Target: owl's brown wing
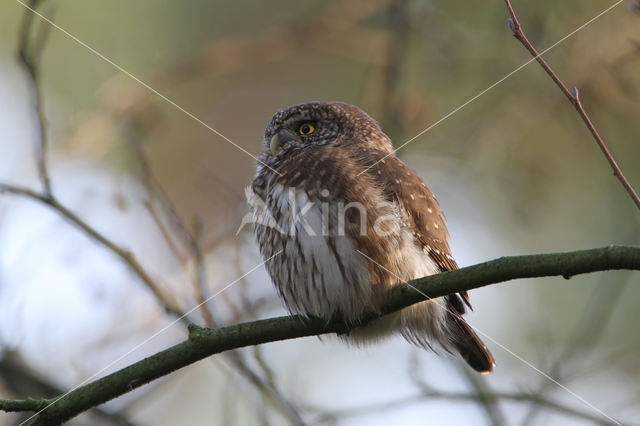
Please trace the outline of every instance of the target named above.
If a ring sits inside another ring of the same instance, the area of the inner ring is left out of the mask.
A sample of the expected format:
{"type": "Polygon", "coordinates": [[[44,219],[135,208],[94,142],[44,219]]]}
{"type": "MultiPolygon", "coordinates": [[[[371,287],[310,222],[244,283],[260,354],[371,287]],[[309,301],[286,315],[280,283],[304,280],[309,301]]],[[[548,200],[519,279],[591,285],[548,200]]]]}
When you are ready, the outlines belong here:
{"type": "MultiPolygon", "coordinates": [[[[416,240],[442,271],[457,269],[457,265],[451,255],[449,245],[449,237],[444,216],[440,207],[433,194],[419,176],[393,155],[374,165],[371,169],[379,184],[385,188],[389,198],[397,202],[405,211],[408,217],[408,226],[412,227],[416,240]]],[[[450,324],[453,330],[453,344],[461,355],[472,368],[481,373],[487,373],[492,371],[495,364],[494,358],[489,350],[472,328],[461,316],[465,311],[465,304],[471,309],[467,292],[456,294],[451,294],[445,297],[450,324]]]]}
{"type": "MultiPolygon", "coordinates": [[[[386,191],[389,199],[395,201],[402,207],[409,217],[409,225],[414,231],[414,236],[423,249],[442,271],[459,269],[451,254],[449,244],[450,238],[447,230],[445,217],[434,195],[420,177],[411,169],[396,157],[392,156],[385,158],[383,152],[369,152],[369,156],[374,159],[373,164],[369,172],[386,191]]],[[[454,296],[450,298],[450,302],[458,312],[463,313],[465,310],[459,298],[454,296]]],[[[458,293],[467,306],[471,308],[467,292],[458,293]]]]}

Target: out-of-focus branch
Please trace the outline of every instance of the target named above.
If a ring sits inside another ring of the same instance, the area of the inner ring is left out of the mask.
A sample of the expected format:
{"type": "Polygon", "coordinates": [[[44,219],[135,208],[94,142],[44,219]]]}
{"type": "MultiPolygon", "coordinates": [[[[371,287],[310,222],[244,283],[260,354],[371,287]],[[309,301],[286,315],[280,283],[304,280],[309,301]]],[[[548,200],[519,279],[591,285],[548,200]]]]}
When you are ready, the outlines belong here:
{"type": "MultiPolygon", "coordinates": [[[[34,395],[52,396],[62,393],[63,391],[32,372],[20,362],[16,358],[11,352],[4,352],[0,364],[0,377],[4,385],[13,393],[17,395],[34,395]]],[[[128,420],[125,416],[115,412],[109,412],[100,408],[95,408],[89,412],[95,420],[104,420],[112,425],[133,426],[133,423],[128,420]]],[[[34,399],[30,398],[25,400],[21,400],[13,407],[17,409],[21,406],[27,406],[33,404],[34,399]]]]}
{"type": "MultiPolygon", "coordinates": [[[[67,420],[90,408],[108,401],[185,366],[212,355],[237,348],[283,340],[329,333],[348,333],[351,327],[339,320],[329,322],[317,319],[304,320],[296,316],[261,320],[213,329],[209,329],[191,325],[189,339],[111,374],[58,397],[44,400],[45,408],[37,412],[32,421],[32,425],[56,424],[67,420]]],[[[388,301],[379,313],[365,315],[360,325],[364,325],[384,315],[422,301],[426,298],[435,298],[513,279],[552,276],[568,277],[589,272],[624,269],[640,270],[640,247],[626,246],[610,246],[601,248],[561,253],[505,257],[476,265],[425,277],[399,285],[392,290],[388,301]]],[[[9,400],[0,400],[0,409],[15,409],[17,402],[9,400]]],[[[30,402],[29,407],[34,408],[36,403],[30,402]]]]}
{"type": "Polygon", "coordinates": [[[196,273],[197,277],[196,284],[196,298],[200,306],[204,320],[208,327],[213,328],[217,327],[221,324],[220,320],[216,318],[212,303],[209,285],[205,268],[204,256],[202,247],[203,229],[203,224],[199,217],[194,218],[192,243],[192,247],[196,265],[196,273]]]}
{"type": "Polygon", "coordinates": [[[48,169],[46,156],[48,145],[47,134],[45,124],[46,120],[43,109],[41,86],[39,75],[39,61],[46,37],[46,33],[41,33],[34,43],[30,42],[34,13],[31,11],[41,6],[43,0],[31,0],[29,7],[25,12],[19,38],[19,58],[24,65],[34,91],[37,114],[37,121],[40,131],[40,152],[38,158],[38,167],[43,189],[41,193],[26,188],[0,183],[0,192],[22,195],[45,204],[55,210],[70,222],[77,226],[93,239],[113,252],[123,260],[158,298],[168,312],[180,316],[181,312],[170,302],[165,297],[157,284],[144,269],[131,252],[123,249],[96,230],[60,202],[53,194],[48,169]]]}
{"type": "Polygon", "coordinates": [[[26,197],[44,204],[48,206],[57,212],[67,220],[78,227],[90,237],[111,251],[123,260],[158,298],[163,304],[166,311],[178,316],[182,315],[181,311],[166,299],[158,285],[145,270],[132,253],[120,247],[115,243],[99,232],[62,204],[52,195],[41,194],[28,188],[20,187],[3,183],[0,183],[0,193],[9,193],[26,197]]]}
{"type": "Polygon", "coordinates": [[[201,241],[202,233],[202,223],[196,218],[194,222],[193,233],[189,231],[180,218],[173,204],[158,183],[153,173],[140,136],[140,131],[133,122],[131,127],[135,127],[130,138],[142,173],[147,195],[146,205],[167,243],[176,257],[181,258],[181,253],[172,235],[176,233],[182,246],[188,251],[187,256],[193,259],[196,269],[196,278],[194,282],[196,299],[205,322],[208,327],[217,327],[219,322],[215,319],[213,310],[208,302],[209,289],[204,268],[204,260],[201,241]],[[160,215],[168,217],[169,224],[175,232],[171,232],[165,227],[160,215]],[[161,206],[163,212],[158,212],[156,208],[157,203],[161,206]]]}
{"type": "MultiPolygon", "coordinates": [[[[48,148],[48,138],[45,124],[46,120],[42,98],[42,89],[39,77],[40,70],[39,65],[42,51],[48,37],[48,30],[42,30],[35,39],[31,42],[30,37],[34,14],[28,11],[23,17],[19,38],[18,53],[18,57],[27,72],[28,76],[34,104],[39,132],[39,152],[37,160],[39,175],[45,195],[51,196],[52,190],[46,160],[48,148]]],[[[41,5],[42,0],[31,0],[30,7],[34,9],[41,5]]],[[[47,24],[46,28],[50,28],[47,24]]]]}
{"type": "Polygon", "coordinates": [[[129,122],[127,135],[134,149],[134,152],[141,170],[142,178],[147,195],[146,206],[163,236],[168,246],[176,258],[182,262],[189,256],[185,253],[189,249],[178,245],[171,231],[165,223],[164,216],[156,208],[156,199],[161,206],[168,217],[169,224],[180,233],[181,241],[187,240],[190,241],[191,237],[183,226],[178,216],[165,193],[160,188],[153,175],[149,161],[141,139],[142,137],[139,123],[135,119],[130,119],[129,122]]]}
{"type": "MultiPolygon", "coordinates": [[[[592,294],[589,305],[585,309],[572,337],[568,339],[568,344],[554,362],[549,371],[548,376],[558,382],[564,381],[568,375],[562,373],[563,368],[568,364],[581,349],[586,349],[600,337],[614,309],[613,309],[628,281],[628,277],[624,277],[624,281],[613,282],[609,279],[605,279],[601,286],[592,294]]],[[[540,412],[537,408],[534,400],[520,425],[524,426],[532,425],[540,412]]],[[[535,394],[544,395],[555,383],[545,379],[536,390],[535,394]]]]}
{"type": "Polygon", "coordinates": [[[459,364],[458,363],[461,374],[468,384],[472,387],[476,400],[485,413],[488,419],[493,426],[501,426],[507,424],[504,416],[498,404],[498,399],[495,392],[491,388],[483,376],[480,376],[465,365],[459,364]]]}
{"type": "Polygon", "coordinates": [[[582,119],[612,168],[613,172],[638,208],[640,210],[640,198],[626,178],[590,119],[583,107],[580,100],[578,89],[575,87],[570,91],[557,75],[540,55],[524,34],[510,1],[511,0],[504,0],[510,14],[509,25],[515,38],[519,40],[534,57],[544,70],[556,84],[573,105],[582,119]]]}
{"type": "MultiPolygon", "coordinates": [[[[581,355],[590,347],[596,344],[602,335],[625,289],[631,281],[632,273],[622,274],[613,281],[610,276],[603,276],[598,285],[591,294],[574,328],[567,338],[566,343],[560,353],[555,359],[547,374],[557,382],[565,382],[568,378],[566,366],[576,357],[581,355]]],[[[635,226],[636,218],[631,211],[627,211],[626,220],[618,215],[612,218],[612,225],[617,228],[616,234],[620,238],[629,241],[638,241],[640,230],[635,226]]],[[[521,424],[523,426],[533,425],[535,420],[540,413],[536,405],[532,403],[521,424]]],[[[554,386],[554,382],[544,379],[536,390],[537,394],[543,395],[554,386]]],[[[618,365],[617,361],[603,364],[606,365],[618,365]]]]}
{"type": "MultiPolygon", "coordinates": [[[[501,426],[507,424],[504,416],[498,404],[499,400],[483,376],[479,375],[468,367],[466,364],[456,363],[462,377],[469,384],[473,391],[470,396],[475,395],[475,402],[483,409],[490,424],[494,426],[501,426]]],[[[410,358],[408,376],[411,381],[422,392],[426,400],[439,392],[429,386],[422,378],[423,375],[419,374],[420,368],[418,357],[414,355],[410,358]]]]}
{"type": "Polygon", "coordinates": [[[497,401],[501,400],[532,404],[539,408],[543,408],[566,416],[589,421],[596,425],[611,426],[615,424],[587,412],[581,411],[535,393],[521,392],[504,392],[478,393],[448,392],[435,389],[426,383],[412,376],[413,381],[419,389],[419,393],[392,400],[388,400],[371,404],[339,410],[328,410],[316,407],[306,407],[311,411],[318,413],[311,424],[317,425],[326,423],[334,424],[337,420],[380,412],[386,413],[391,410],[421,403],[431,400],[440,399],[448,402],[457,401],[463,403],[467,402],[484,404],[485,400],[497,401]]]}
{"type": "Polygon", "coordinates": [[[495,392],[490,395],[480,396],[476,393],[449,392],[430,389],[426,389],[418,394],[368,405],[340,410],[329,411],[315,408],[315,411],[323,412],[315,418],[312,424],[317,425],[326,423],[334,424],[337,419],[366,415],[379,412],[386,412],[390,410],[425,402],[430,399],[439,399],[449,402],[455,401],[464,402],[481,402],[479,398],[490,398],[496,400],[501,400],[535,404],[539,408],[545,408],[554,412],[575,418],[588,421],[596,425],[609,426],[616,425],[589,413],[581,411],[539,395],[525,392],[495,392]]]}
{"type": "Polygon", "coordinates": [[[411,13],[411,3],[406,0],[393,0],[387,7],[386,19],[389,31],[388,41],[386,50],[387,62],[382,68],[383,75],[381,99],[382,106],[383,128],[391,134],[404,131],[401,127],[401,118],[406,111],[402,111],[402,72],[409,48],[409,41],[412,30],[411,13]]]}

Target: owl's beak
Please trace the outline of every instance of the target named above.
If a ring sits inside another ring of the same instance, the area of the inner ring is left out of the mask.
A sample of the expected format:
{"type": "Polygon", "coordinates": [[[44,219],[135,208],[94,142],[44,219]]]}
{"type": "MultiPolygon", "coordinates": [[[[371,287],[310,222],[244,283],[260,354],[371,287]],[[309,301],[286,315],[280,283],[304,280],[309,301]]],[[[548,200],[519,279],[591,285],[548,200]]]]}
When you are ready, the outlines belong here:
{"type": "Polygon", "coordinates": [[[273,135],[270,141],[270,150],[273,156],[276,152],[281,143],[280,137],[279,137],[278,133],[277,133],[273,135]]]}

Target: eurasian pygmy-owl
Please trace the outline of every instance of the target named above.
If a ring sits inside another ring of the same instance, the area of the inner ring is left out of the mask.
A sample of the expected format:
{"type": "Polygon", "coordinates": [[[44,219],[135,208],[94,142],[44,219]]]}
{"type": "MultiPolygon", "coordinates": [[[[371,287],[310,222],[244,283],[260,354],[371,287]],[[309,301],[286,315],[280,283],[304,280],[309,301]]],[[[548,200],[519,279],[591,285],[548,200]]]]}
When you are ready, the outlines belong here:
{"type": "MultiPolygon", "coordinates": [[[[405,281],[458,268],[450,253],[448,232],[442,211],[434,196],[420,177],[395,156],[391,140],[383,132],[375,120],[355,106],[337,102],[311,102],[290,107],[275,114],[267,126],[264,137],[265,151],[260,157],[252,187],[255,197],[252,203],[254,231],[269,274],[286,306],[292,313],[328,319],[340,318],[355,325],[365,312],[376,312],[384,303],[392,287],[405,281]]],[[[383,317],[363,327],[354,328],[344,339],[357,343],[374,341],[397,331],[410,342],[426,348],[433,348],[434,342],[448,351],[456,351],[478,372],[491,372],[494,365],[494,358],[481,340],[461,316],[470,304],[465,292],[422,302],[383,317]]]]}

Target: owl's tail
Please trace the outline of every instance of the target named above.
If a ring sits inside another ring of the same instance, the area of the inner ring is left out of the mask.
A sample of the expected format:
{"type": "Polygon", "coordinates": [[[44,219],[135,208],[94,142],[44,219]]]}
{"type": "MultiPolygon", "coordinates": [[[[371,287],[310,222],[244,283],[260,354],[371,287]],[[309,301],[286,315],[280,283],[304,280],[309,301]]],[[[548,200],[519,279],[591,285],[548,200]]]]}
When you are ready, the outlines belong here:
{"type": "Polygon", "coordinates": [[[464,360],[476,371],[483,374],[492,372],[495,365],[495,361],[492,354],[483,342],[467,322],[463,319],[459,313],[452,309],[450,304],[450,309],[448,313],[450,327],[453,334],[453,345],[458,351],[464,360]]]}

